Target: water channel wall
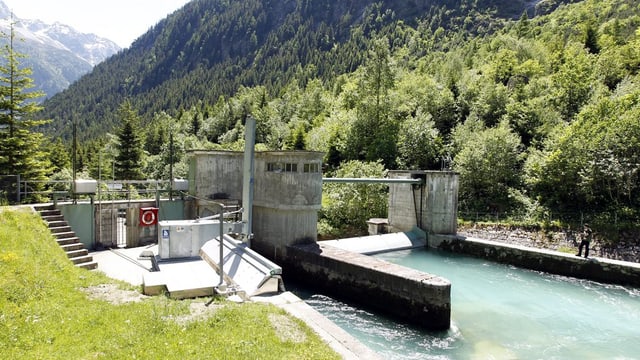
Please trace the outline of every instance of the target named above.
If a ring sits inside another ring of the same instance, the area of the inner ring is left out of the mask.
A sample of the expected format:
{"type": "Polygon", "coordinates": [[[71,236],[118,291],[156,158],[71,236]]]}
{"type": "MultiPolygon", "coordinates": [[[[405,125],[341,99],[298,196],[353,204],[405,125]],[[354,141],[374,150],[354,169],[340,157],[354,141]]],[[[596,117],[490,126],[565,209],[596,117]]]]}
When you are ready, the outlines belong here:
{"type": "Polygon", "coordinates": [[[431,330],[445,330],[450,328],[451,303],[450,298],[451,283],[446,279],[357,253],[340,249],[329,245],[313,244],[288,246],[284,267],[285,280],[291,278],[310,284],[342,299],[346,298],[407,322],[431,330]]]}
{"type": "Polygon", "coordinates": [[[464,254],[538,271],[612,284],[640,287],[640,264],[600,258],[585,258],[561,252],[500,243],[486,240],[459,236],[431,235],[428,242],[430,247],[452,252],[464,254]]]}

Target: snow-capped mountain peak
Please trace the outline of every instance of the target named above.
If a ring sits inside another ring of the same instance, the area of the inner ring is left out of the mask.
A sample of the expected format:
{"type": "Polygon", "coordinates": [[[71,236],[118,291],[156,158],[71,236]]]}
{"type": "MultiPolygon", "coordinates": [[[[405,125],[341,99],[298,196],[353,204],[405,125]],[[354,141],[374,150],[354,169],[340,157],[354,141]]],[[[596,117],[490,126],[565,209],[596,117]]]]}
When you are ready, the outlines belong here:
{"type": "Polygon", "coordinates": [[[6,4],[0,0],[0,31],[5,34],[0,39],[0,44],[6,43],[11,30],[11,23],[18,42],[14,42],[15,50],[20,53],[26,55],[25,64],[33,69],[33,78],[37,88],[44,91],[49,96],[64,89],[73,82],[92,69],[96,65],[117,52],[121,49],[115,42],[99,37],[94,34],[81,33],[70,26],[57,22],[49,24],[37,19],[22,19],[16,14],[12,14],[6,4]]]}

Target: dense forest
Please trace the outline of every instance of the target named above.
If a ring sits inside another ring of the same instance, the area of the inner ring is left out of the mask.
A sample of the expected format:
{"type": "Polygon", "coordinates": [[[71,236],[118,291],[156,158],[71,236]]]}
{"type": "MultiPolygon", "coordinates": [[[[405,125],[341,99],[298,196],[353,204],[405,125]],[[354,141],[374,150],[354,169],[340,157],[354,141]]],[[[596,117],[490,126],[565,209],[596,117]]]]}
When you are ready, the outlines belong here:
{"type": "Polygon", "coordinates": [[[125,51],[118,54],[64,92],[46,102],[44,115],[55,119],[51,125],[63,135],[62,120],[71,119],[78,123],[83,138],[78,164],[88,176],[97,177],[98,153],[105,169],[117,156],[122,138],[139,136],[144,152],[139,163],[144,178],[168,179],[170,162],[175,175],[187,175],[186,151],[190,149],[242,149],[244,121],[250,114],[258,121],[258,149],[305,149],[325,152],[325,173],[347,176],[371,175],[394,169],[449,169],[460,173],[459,209],[461,214],[496,214],[521,219],[590,219],[593,223],[638,225],[640,198],[640,4],[633,0],[542,1],[528,8],[524,1],[458,1],[433,2],[381,2],[357,8],[360,2],[298,1],[195,1],[157,25],[125,51]]]}
{"type": "Polygon", "coordinates": [[[420,0],[408,2],[360,0],[341,1],[319,0],[286,0],[282,1],[248,0],[243,1],[193,0],[152,28],[127,48],[101,64],[66,90],[47,101],[42,117],[53,121],[47,131],[53,129],[69,140],[71,136],[70,118],[77,119],[78,136],[83,139],[95,139],[118,126],[117,110],[123,101],[127,98],[139,112],[144,121],[148,122],[157,112],[164,111],[174,116],[180,109],[188,109],[201,103],[215,103],[220,96],[228,97],[237,93],[240,87],[264,86],[270,96],[276,96],[294,80],[302,82],[315,78],[331,83],[339,75],[352,72],[362,64],[371,39],[383,35],[393,38],[393,47],[404,46],[409,39],[396,33],[396,27],[416,28],[432,32],[438,29],[457,29],[462,33],[485,33],[500,28],[506,19],[518,18],[524,11],[548,11],[557,1],[544,1],[547,5],[537,10],[527,0],[420,0]]]}

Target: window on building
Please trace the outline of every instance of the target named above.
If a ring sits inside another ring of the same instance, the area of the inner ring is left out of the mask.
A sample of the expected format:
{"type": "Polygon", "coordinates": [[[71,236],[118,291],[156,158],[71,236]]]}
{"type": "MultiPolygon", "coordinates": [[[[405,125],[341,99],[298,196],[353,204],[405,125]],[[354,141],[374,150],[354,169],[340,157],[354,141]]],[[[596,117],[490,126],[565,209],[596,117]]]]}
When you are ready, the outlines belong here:
{"type": "Polygon", "coordinates": [[[308,163],[303,165],[303,172],[306,173],[316,173],[320,172],[320,167],[318,163],[308,163]]]}
{"type": "Polygon", "coordinates": [[[281,163],[267,163],[267,171],[270,172],[282,172],[283,170],[283,164],[281,163]]]}
{"type": "Polygon", "coordinates": [[[297,172],[297,164],[295,163],[267,163],[267,171],[270,172],[297,172]]]}
{"type": "Polygon", "coordinates": [[[285,166],[285,172],[297,172],[297,164],[291,163],[286,163],[285,166]]]}

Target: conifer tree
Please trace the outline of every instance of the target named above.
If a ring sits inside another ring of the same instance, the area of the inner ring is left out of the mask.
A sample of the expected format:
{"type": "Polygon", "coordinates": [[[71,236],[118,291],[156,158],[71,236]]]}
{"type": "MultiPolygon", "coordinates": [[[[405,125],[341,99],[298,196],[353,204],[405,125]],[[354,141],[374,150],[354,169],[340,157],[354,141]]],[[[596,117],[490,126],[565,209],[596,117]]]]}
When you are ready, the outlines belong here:
{"type": "MultiPolygon", "coordinates": [[[[25,57],[14,49],[15,34],[13,21],[11,21],[9,40],[2,50],[0,68],[0,179],[11,179],[15,176],[28,183],[30,195],[21,199],[32,201],[41,201],[39,191],[43,190],[44,184],[50,169],[47,153],[42,149],[43,135],[33,130],[48,121],[42,120],[32,120],[32,116],[41,109],[33,99],[43,96],[42,92],[35,91],[31,92],[26,90],[33,87],[33,81],[30,77],[33,71],[29,68],[20,66],[19,58],[25,57]]],[[[8,186],[4,187],[5,195],[10,200],[16,199],[12,195],[17,193],[17,181],[10,181],[8,186]]],[[[0,196],[2,196],[2,189],[0,189],[0,196]]]]}
{"type": "Polygon", "coordinates": [[[142,146],[143,143],[140,135],[139,124],[139,117],[128,100],[119,107],[119,115],[122,122],[118,133],[119,151],[115,161],[115,175],[117,179],[124,180],[140,180],[144,178],[141,170],[142,166],[141,162],[143,153],[142,146]]]}
{"type": "Polygon", "coordinates": [[[589,53],[594,54],[599,54],[600,50],[600,47],[598,43],[598,35],[597,30],[592,24],[588,24],[586,31],[585,40],[585,46],[589,53]]]}

